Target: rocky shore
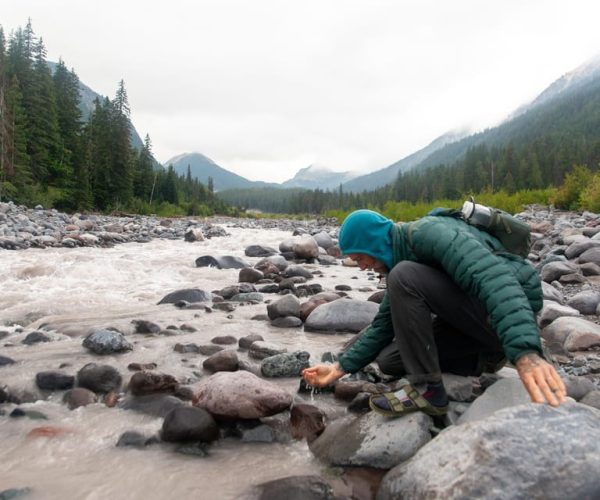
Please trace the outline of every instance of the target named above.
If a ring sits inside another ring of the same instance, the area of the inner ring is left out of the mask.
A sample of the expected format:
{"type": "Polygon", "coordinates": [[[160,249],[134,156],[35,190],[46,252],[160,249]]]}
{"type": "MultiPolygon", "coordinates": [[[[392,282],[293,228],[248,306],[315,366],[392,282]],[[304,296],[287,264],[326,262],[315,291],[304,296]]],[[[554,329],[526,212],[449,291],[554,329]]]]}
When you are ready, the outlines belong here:
{"type": "Polygon", "coordinates": [[[171,239],[175,240],[184,238],[188,241],[195,241],[201,238],[225,236],[227,232],[217,224],[234,221],[237,227],[258,228],[277,228],[285,230],[301,227],[323,227],[329,229],[333,227],[334,221],[322,218],[317,220],[299,221],[287,219],[233,219],[226,217],[197,218],[193,217],[161,218],[154,216],[130,215],[66,214],[53,209],[47,211],[40,206],[32,209],[9,202],[0,204],[0,249],[17,250],[31,248],[62,247],[71,248],[85,246],[109,247],[117,244],[131,242],[145,243],[154,238],[171,239]]]}
{"type": "MultiPolygon", "coordinates": [[[[310,499],[361,498],[596,498],[600,496],[600,344],[600,215],[530,207],[518,216],[532,226],[534,243],[529,257],[543,279],[544,306],[538,318],[546,354],[557,366],[568,388],[569,403],[557,408],[531,403],[513,367],[475,377],[443,376],[451,401],[451,412],[443,420],[416,413],[400,419],[387,419],[368,411],[368,395],[394,388],[401,382],[382,375],[375,363],[323,391],[314,391],[299,380],[302,369],[319,361],[333,361],[338,353],[334,350],[314,359],[314,353],[304,350],[289,352],[282,340],[300,329],[315,335],[357,334],[372,321],[385,290],[363,289],[364,298],[348,297],[352,283],[340,283],[329,290],[317,283],[325,268],[353,263],[341,257],[336,243],[337,229],[331,221],[227,220],[242,227],[266,227],[289,231],[289,238],[275,248],[256,243],[243,249],[247,259],[221,254],[198,256],[196,266],[239,270],[237,282],[224,282],[220,290],[183,289],[164,296],[162,305],[212,315],[215,322],[246,304],[263,311],[250,320],[281,331],[282,344],[255,334],[212,335],[191,324],[165,326],[153,318],[138,318],[124,331],[99,325],[81,340],[80,353],[87,361],[81,366],[52,367],[35,373],[35,392],[0,383],[0,419],[47,419],[34,405],[36,400],[49,399],[72,409],[95,405],[147,414],[162,421],[160,432],[154,436],[134,427],[121,435],[114,445],[148,450],[170,446],[176,452],[206,458],[227,438],[247,442],[278,443],[306,440],[313,455],[331,472],[320,475],[290,476],[255,485],[242,498],[276,499],[284,497],[310,499]],[[192,357],[203,366],[192,381],[161,370],[160,361],[119,363],[118,358],[136,356],[142,339],[172,339],[172,349],[185,364],[192,357]],[[293,392],[275,382],[284,379],[298,382],[293,392]]],[[[69,215],[38,209],[32,210],[0,203],[0,248],[11,249],[50,246],[102,246],[160,238],[197,240],[228,235],[218,219],[203,220],[69,215]]],[[[21,367],[21,361],[7,356],[9,347],[19,342],[41,351],[60,339],[61,332],[0,326],[0,377],[21,367]]],[[[56,438],[69,431],[51,420],[29,431],[34,435],[56,438]]],[[[3,495],[31,493],[27,485],[13,485],[16,489],[3,495]]]]}

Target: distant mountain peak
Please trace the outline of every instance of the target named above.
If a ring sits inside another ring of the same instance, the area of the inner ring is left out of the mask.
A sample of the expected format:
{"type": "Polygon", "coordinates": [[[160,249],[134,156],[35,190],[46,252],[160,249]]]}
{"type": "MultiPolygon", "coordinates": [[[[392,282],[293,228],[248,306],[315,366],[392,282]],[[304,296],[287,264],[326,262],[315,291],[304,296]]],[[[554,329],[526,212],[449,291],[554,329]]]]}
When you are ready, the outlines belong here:
{"type": "Polygon", "coordinates": [[[212,159],[198,152],[194,152],[188,153],[186,152],[173,157],[164,164],[167,166],[171,164],[175,165],[183,159],[193,160],[192,159],[210,163],[214,165],[217,165],[212,159]]]}
{"type": "Polygon", "coordinates": [[[337,172],[323,165],[317,164],[312,164],[299,170],[293,178],[282,183],[282,187],[290,188],[323,189],[335,189],[341,184],[347,182],[356,176],[356,174],[348,171],[344,172],[337,172]]]}

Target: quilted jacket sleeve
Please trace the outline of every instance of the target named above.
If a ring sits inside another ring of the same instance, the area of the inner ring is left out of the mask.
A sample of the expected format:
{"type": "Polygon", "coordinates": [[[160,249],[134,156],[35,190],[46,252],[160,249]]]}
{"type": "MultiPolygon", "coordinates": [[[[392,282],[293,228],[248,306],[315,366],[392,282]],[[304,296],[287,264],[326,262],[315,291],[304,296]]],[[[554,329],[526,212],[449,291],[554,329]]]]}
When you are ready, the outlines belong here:
{"type": "Polygon", "coordinates": [[[441,266],[446,272],[464,291],[478,298],[484,304],[489,315],[492,326],[498,335],[507,358],[513,363],[525,352],[537,352],[541,354],[541,345],[534,313],[521,285],[514,273],[514,269],[500,256],[494,254],[482,238],[476,237],[464,223],[440,217],[426,217],[415,223],[410,235],[410,243],[419,261],[426,263],[435,263],[441,266]]]}
{"type": "Polygon", "coordinates": [[[394,336],[388,297],[386,293],[380,305],[378,312],[373,321],[361,337],[347,352],[340,356],[339,361],[340,365],[345,372],[349,373],[353,373],[359,370],[375,359],[381,350],[391,342],[394,336]]]}

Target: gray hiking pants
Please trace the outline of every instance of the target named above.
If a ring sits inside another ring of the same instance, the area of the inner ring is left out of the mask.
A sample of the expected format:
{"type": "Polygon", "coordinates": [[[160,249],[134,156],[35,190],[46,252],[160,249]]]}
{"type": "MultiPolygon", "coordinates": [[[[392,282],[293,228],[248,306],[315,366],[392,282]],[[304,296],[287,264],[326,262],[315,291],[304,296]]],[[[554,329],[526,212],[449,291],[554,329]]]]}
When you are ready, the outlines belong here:
{"type": "Polygon", "coordinates": [[[479,300],[463,292],[448,275],[442,271],[420,263],[404,261],[396,265],[387,276],[387,290],[395,335],[394,341],[380,352],[377,361],[383,373],[398,376],[405,376],[415,383],[440,381],[442,371],[461,375],[479,375],[504,358],[502,348],[497,336],[489,324],[487,312],[479,300]]]}

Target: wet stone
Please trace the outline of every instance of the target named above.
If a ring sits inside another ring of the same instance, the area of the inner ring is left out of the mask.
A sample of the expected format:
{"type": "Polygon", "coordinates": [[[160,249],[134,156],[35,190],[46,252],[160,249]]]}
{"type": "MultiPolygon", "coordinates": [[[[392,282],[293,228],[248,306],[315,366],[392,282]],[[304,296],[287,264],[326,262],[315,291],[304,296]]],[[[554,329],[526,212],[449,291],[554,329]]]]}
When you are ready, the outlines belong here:
{"type": "Polygon", "coordinates": [[[72,410],[80,407],[95,403],[98,401],[96,394],[88,389],[77,387],[66,392],[63,398],[63,402],[67,404],[68,408],[72,410]]]}
{"type": "Polygon", "coordinates": [[[181,406],[175,408],[167,414],[164,420],[161,433],[161,437],[164,441],[173,442],[211,442],[218,438],[219,431],[216,423],[212,415],[205,410],[201,408],[185,406],[181,406]]]}
{"type": "Polygon", "coordinates": [[[44,371],[36,374],[36,384],[40,389],[52,391],[57,390],[64,390],[72,388],[76,377],[57,371],[44,371]]]}
{"type": "Polygon", "coordinates": [[[196,332],[197,330],[198,329],[193,326],[185,323],[179,326],[179,330],[185,332],[196,332]]]}
{"type": "Polygon", "coordinates": [[[174,345],[173,349],[175,352],[182,353],[199,353],[200,351],[199,347],[196,343],[191,343],[185,344],[178,343],[174,345]]]}
{"type": "Polygon", "coordinates": [[[15,363],[15,361],[11,358],[4,356],[0,355],[0,367],[5,366],[7,366],[15,363]]]}
{"type": "Polygon", "coordinates": [[[271,247],[262,245],[251,245],[245,248],[245,255],[249,257],[266,257],[275,255],[279,253],[277,250],[271,247]]]}
{"type": "Polygon", "coordinates": [[[202,345],[198,346],[198,352],[203,355],[210,356],[215,354],[225,349],[222,346],[214,344],[205,344],[207,345],[202,345]]]}
{"type": "Polygon", "coordinates": [[[287,352],[287,349],[281,347],[275,344],[263,341],[257,341],[252,343],[249,349],[249,356],[255,359],[263,359],[270,356],[287,352]]]}
{"type": "Polygon", "coordinates": [[[335,498],[332,486],[324,478],[315,475],[313,476],[291,476],[270,481],[259,484],[253,487],[249,494],[250,497],[259,500],[267,500],[284,499],[293,500],[297,499],[308,500],[332,500],[335,498]]]}
{"type": "Polygon", "coordinates": [[[28,345],[32,345],[37,343],[46,342],[51,342],[52,338],[48,335],[42,332],[35,331],[30,333],[23,339],[22,343],[28,345]]]}
{"type": "Polygon", "coordinates": [[[219,352],[204,360],[202,367],[212,372],[221,372],[225,371],[232,372],[238,370],[239,362],[237,355],[234,351],[228,350],[224,350],[219,352]]]}
{"type": "Polygon", "coordinates": [[[237,302],[253,302],[258,303],[263,302],[264,298],[262,294],[258,292],[249,292],[247,293],[240,293],[232,297],[231,300],[237,302]]]}
{"type": "Polygon", "coordinates": [[[256,269],[252,268],[245,268],[239,271],[238,281],[241,282],[255,283],[264,278],[264,274],[260,271],[256,269]]]}
{"type": "Polygon", "coordinates": [[[254,419],[274,415],[289,408],[292,403],[292,397],[289,393],[278,386],[254,375],[246,371],[238,371],[234,372],[219,372],[199,383],[195,405],[205,409],[215,416],[237,419],[254,419]]]}
{"type": "Polygon", "coordinates": [[[136,411],[145,414],[157,417],[163,417],[174,408],[185,403],[180,399],[171,395],[158,393],[156,394],[152,394],[134,397],[134,396],[127,397],[120,405],[123,409],[136,411]]]}
{"type": "Polygon", "coordinates": [[[196,259],[195,263],[197,267],[213,267],[217,269],[241,269],[251,266],[246,262],[240,258],[233,256],[215,256],[205,255],[207,256],[202,256],[196,259]]]}
{"type": "Polygon", "coordinates": [[[224,336],[218,336],[211,339],[211,342],[215,344],[222,345],[229,345],[236,344],[237,342],[237,338],[231,335],[226,335],[224,336]]]}
{"type": "Polygon", "coordinates": [[[184,444],[179,446],[175,449],[176,452],[185,455],[192,456],[200,458],[208,457],[209,455],[208,446],[204,443],[199,442],[199,443],[184,444]]]}
{"type": "Polygon", "coordinates": [[[290,418],[291,432],[294,439],[306,439],[309,443],[313,441],[323,432],[326,426],[326,416],[324,412],[315,406],[307,404],[295,404],[292,408],[290,418]]]}
{"type": "Polygon", "coordinates": [[[253,343],[257,341],[262,341],[265,339],[260,335],[256,334],[253,334],[239,338],[238,344],[239,348],[245,349],[249,349],[252,344],[253,343]]]}
{"type": "Polygon", "coordinates": [[[214,303],[213,305],[213,309],[216,310],[227,312],[231,312],[235,310],[237,306],[237,305],[230,302],[221,302],[219,303],[214,303]]]}
{"type": "Polygon", "coordinates": [[[83,387],[97,393],[102,394],[117,390],[121,387],[122,381],[122,377],[118,370],[109,365],[98,365],[94,363],[89,363],[79,370],[77,374],[77,382],[78,386],[83,387]]]}
{"type": "Polygon", "coordinates": [[[128,370],[133,371],[152,370],[157,368],[157,364],[155,363],[139,363],[133,362],[135,363],[131,363],[127,366],[128,370]]]}
{"type": "Polygon", "coordinates": [[[297,351],[293,353],[284,353],[264,358],[261,363],[261,372],[266,377],[295,377],[300,376],[302,371],[309,366],[309,362],[310,354],[305,351],[297,351]]]}
{"type": "Polygon", "coordinates": [[[282,298],[272,303],[267,305],[267,314],[271,320],[281,317],[291,316],[300,317],[300,302],[298,298],[293,295],[287,295],[282,298]]]}
{"type": "Polygon", "coordinates": [[[85,338],[82,344],[84,347],[93,352],[100,355],[124,352],[134,349],[133,347],[125,338],[123,334],[112,330],[98,329],[93,332],[85,338]]]}
{"type": "Polygon", "coordinates": [[[275,319],[271,323],[271,325],[278,328],[299,328],[304,324],[300,318],[293,316],[286,316],[284,317],[279,317],[275,319]]]}
{"type": "Polygon", "coordinates": [[[175,304],[181,301],[184,301],[188,303],[203,302],[210,302],[212,298],[212,293],[196,288],[191,289],[183,289],[170,293],[161,299],[157,304],[161,304],[170,303],[175,304]]]}
{"type": "Polygon", "coordinates": [[[162,329],[159,325],[150,321],[144,320],[133,320],[132,322],[135,327],[135,333],[144,334],[148,334],[157,333],[162,329]]]}
{"type": "Polygon", "coordinates": [[[175,391],[179,384],[176,378],[171,375],[153,372],[144,371],[133,374],[129,382],[128,388],[132,395],[136,396],[140,396],[158,392],[165,393],[169,393],[175,391]]]}
{"type": "Polygon", "coordinates": [[[137,431],[125,431],[119,438],[116,444],[116,447],[128,447],[143,448],[150,445],[154,444],[158,442],[157,438],[153,436],[149,437],[137,431]]]}
{"type": "Polygon", "coordinates": [[[33,410],[25,410],[21,408],[15,408],[9,415],[9,417],[14,418],[19,418],[26,417],[35,420],[48,420],[47,416],[41,412],[33,410]]]}
{"type": "Polygon", "coordinates": [[[0,500],[10,500],[23,498],[29,496],[33,490],[28,487],[23,488],[12,488],[0,491],[0,500]]]}

